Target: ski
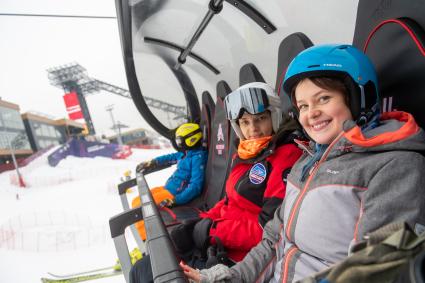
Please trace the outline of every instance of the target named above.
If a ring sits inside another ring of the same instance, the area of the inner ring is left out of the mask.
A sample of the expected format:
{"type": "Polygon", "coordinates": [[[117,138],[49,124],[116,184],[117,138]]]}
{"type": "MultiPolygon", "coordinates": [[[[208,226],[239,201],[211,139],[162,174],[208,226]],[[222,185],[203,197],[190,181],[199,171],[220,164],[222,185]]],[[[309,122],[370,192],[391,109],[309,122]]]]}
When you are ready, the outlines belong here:
{"type": "Polygon", "coordinates": [[[117,271],[113,270],[115,271],[105,272],[100,272],[91,274],[75,276],[66,278],[41,278],[42,283],[74,283],[92,280],[110,277],[122,274],[121,270],[117,271]]]}
{"type": "Polygon", "coordinates": [[[85,272],[80,272],[65,274],[55,274],[50,272],[46,272],[51,276],[57,278],[67,278],[72,277],[89,274],[92,273],[116,269],[116,265],[115,265],[113,266],[112,266],[101,268],[91,270],[83,271],[85,272]]]}
{"type": "MultiPolygon", "coordinates": [[[[112,266],[83,271],[84,272],[80,272],[65,274],[56,274],[48,272],[46,273],[55,278],[48,278],[44,277],[40,279],[44,283],[73,283],[87,281],[92,280],[109,277],[122,274],[121,266],[118,260],[117,260],[116,264],[112,266]]],[[[131,264],[134,264],[138,260],[142,258],[142,254],[138,248],[134,248],[130,253],[131,264]]]]}

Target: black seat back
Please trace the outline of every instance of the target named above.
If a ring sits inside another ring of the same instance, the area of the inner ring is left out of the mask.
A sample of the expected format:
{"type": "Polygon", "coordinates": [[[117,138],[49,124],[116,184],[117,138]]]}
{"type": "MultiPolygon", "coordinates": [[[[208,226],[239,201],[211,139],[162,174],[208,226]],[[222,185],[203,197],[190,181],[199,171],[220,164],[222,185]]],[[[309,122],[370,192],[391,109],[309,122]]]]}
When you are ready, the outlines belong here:
{"type": "Polygon", "coordinates": [[[357,47],[362,50],[370,57],[376,68],[380,87],[380,91],[382,111],[402,110],[413,114],[415,119],[422,128],[425,126],[425,79],[425,0],[393,0],[390,5],[384,5],[382,1],[374,1],[360,0],[359,2],[355,33],[353,43],[357,47]]]}
{"type": "Polygon", "coordinates": [[[263,77],[255,65],[251,63],[247,63],[241,67],[239,74],[239,84],[240,86],[253,82],[265,82],[264,78],[263,77]]]}
{"type": "Polygon", "coordinates": [[[230,166],[229,149],[229,141],[231,137],[231,127],[229,122],[226,118],[224,107],[224,98],[232,91],[225,81],[220,81],[217,85],[217,98],[215,106],[214,117],[212,122],[208,160],[206,171],[205,182],[203,196],[203,201],[208,209],[212,207],[223,197],[225,184],[230,166]]]}
{"type": "MultiPolygon", "coordinates": [[[[203,136],[202,145],[208,152],[208,156],[212,156],[213,152],[212,151],[211,139],[212,129],[215,113],[215,104],[209,92],[205,90],[202,94],[202,98],[201,117],[200,126],[202,130],[203,136]]],[[[207,164],[205,170],[205,178],[203,190],[200,197],[196,198],[190,202],[189,207],[204,208],[205,204],[205,200],[207,191],[207,184],[209,181],[208,176],[212,175],[212,167],[211,165],[212,159],[208,157],[207,164]]],[[[177,207],[172,210],[179,210],[178,215],[179,218],[186,219],[185,214],[185,207],[181,212],[177,207]]],[[[169,215],[164,214],[163,217],[166,223],[170,223],[169,219],[169,215]]]]}
{"type": "Polygon", "coordinates": [[[304,34],[300,32],[291,34],[283,39],[279,46],[278,53],[278,61],[276,81],[275,89],[280,97],[281,102],[282,112],[291,114],[293,108],[288,95],[281,88],[286,71],[288,66],[295,56],[299,54],[302,51],[314,45],[311,40],[304,34]]]}
{"type": "Polygon", "coordinates": [[[210,148],[211,132],[211,127],[212,121],[214,117],[215,108],[215,104],[209,92],[205,90],[202,94],[202,100],[201,117],[200,126],[202,130],[203,135],[203,139],[202,146],[208,149],[210,148]]]}

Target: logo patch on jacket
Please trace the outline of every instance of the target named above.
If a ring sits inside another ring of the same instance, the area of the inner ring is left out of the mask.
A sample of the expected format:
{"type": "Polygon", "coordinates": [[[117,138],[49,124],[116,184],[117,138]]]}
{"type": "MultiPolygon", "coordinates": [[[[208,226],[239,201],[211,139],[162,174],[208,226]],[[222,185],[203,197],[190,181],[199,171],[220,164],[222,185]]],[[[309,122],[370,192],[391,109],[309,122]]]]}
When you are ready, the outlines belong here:
{"type": "Polygon", "coordinates": [[[267,176],[267,172],[265,166],[261,163],[256,163],[250,170],[249,174],[249,178],[252,184],[260,184],[265,180],[267,176]]]}

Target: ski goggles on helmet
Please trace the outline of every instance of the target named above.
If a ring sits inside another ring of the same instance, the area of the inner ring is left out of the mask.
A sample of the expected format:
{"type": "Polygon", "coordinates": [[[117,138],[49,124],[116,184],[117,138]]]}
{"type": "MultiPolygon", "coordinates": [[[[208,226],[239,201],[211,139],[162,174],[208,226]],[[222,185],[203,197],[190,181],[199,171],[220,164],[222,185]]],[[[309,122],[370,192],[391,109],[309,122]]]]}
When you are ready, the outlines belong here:
{"type": "Polygon", "coordinates": [[[226,118],[229,120],[234,120],[238,119],[242,116],[244,111],[248,112],[250,114],[258,114],[266,111],[269,106],[268,96],[265,90],[261,88],[246,88],[244,89],[240,89],[233,92],[226,96],[224,101],[225,103],[226,118]]]}
{"type": "Polygon", "coordinates": [[[177,147],[182,148],[189,148],[195,145],[201,138],[202,136],[200,127],[194,131],[184,136],[177,136],[176,135],[175,140],[177,147]]]}

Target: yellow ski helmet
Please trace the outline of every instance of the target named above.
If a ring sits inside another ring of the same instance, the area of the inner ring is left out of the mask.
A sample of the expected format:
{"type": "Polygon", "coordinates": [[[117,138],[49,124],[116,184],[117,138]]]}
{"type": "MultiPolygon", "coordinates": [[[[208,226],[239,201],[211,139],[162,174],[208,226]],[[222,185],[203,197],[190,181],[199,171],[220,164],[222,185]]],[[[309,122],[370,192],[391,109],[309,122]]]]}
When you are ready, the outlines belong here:
{"type": "Polygon", "coordinates": [[[187,150],[187,149],[191,149],[198,146],[202,143],[202,133],[201,129],[199,125],[195,123],[185,123],[178,127],[176,131],[175,136],[176,144],[179,148],[187,150]]]}

